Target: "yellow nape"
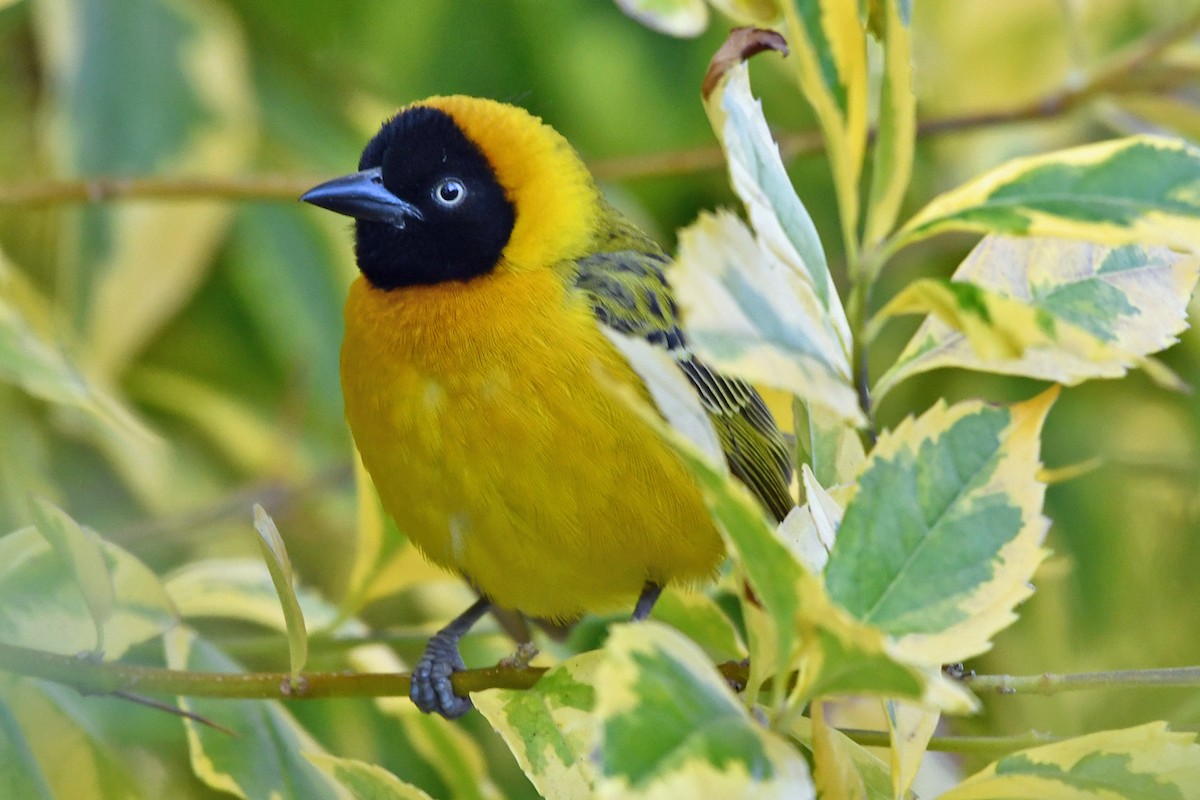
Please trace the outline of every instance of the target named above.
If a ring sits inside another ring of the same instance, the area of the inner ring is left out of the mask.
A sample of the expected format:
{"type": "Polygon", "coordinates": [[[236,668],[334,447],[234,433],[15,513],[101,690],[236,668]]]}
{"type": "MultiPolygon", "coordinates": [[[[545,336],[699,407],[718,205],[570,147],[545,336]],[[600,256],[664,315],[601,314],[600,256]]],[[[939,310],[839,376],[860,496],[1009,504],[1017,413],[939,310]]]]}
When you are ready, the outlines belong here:
{"type": "Polygon", "coordinates": [[[457,95],[427,98],[417,104],[439,109],[450,115],[462,130],[484,153],[518,213],[501,269],[528,270],[575,259],[586,253],[601,215],[600,193],[586,167],[571,145],[562,135],[522,108],[482,98],[457,95]]]}
{"type": "Polygon", "coordinates": [[[350,290],[342,365],[347,417],[364,462],[389,513],[431,560],[463,575],[497,604],[537,616],[565,621],[589,611],[628,606],[647,581],[691,584],[711,578],[724,555],[723,544],[693,479],[674,452],[611,389],[611,382],[645,388],[595,324],[590,307],[569,295],[561,275],[547,268],[494,272],[472,280],[380,292],[360,278],[350,290]]]}

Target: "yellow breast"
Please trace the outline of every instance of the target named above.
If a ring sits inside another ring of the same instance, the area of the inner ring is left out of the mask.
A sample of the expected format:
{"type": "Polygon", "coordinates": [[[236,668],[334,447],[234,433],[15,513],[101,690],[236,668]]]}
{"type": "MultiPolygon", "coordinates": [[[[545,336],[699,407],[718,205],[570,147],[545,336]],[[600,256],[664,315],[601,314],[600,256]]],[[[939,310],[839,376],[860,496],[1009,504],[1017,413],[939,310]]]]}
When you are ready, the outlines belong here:
{"type": "Polygon", "coordinates": [[[341,362],[347,419],[365,465],[395,522],[432,561],[461,574],[496,603],[536,616],[563,619],[629,602],[646,582],[695,582],[712,576],[724,549],[693,479],[668,446],[605,386],[607,381],[641,384],[598,328],[587,307],[568,298],[560,277],[548,269],[523,272],[498,271],[473,280],[379,292],[360,278],[353,286],[346,307],[346,332],[341,362]]]}

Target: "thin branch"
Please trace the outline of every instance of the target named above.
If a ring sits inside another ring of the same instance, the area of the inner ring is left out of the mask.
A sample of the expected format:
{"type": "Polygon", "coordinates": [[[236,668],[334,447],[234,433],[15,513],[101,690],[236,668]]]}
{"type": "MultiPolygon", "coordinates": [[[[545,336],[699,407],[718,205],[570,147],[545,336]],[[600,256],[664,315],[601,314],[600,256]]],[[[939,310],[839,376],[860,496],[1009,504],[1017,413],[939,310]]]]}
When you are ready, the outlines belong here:
{"type": "MultiPolygon", "coordinates": [[[[96,178],[72,181],[37,181],[0,187],[0,206],[34,207],[119,200],[239,200],[290,201],[329,176],[256,175],[241,177],[146,177],[96,178]]],[[[1025,105],[979,113],[928,119],[917,124],[917,138],[928,138],[1061,116],[1104,93],[1121,89],[1124,80],[1173,45],[1200,30],[1200,14],[1193,14],[1177,25],[1146,36],[1135,45],[1108,59],[1082,84],[1061,88],[1025,105]]],[[[612,157],[591,161],[590,170],[601,180],[615,182],[723,169],[725,162],[721,148],[713,145],[662,153],[612,157]]],[[[787,160],[824,151],[824,140],[818,130],[780,134],[778,140],[781,153],[787,160]]],[[[1163,76],[1164,89],[1191,78],[1189,73],[1171,73],[1163,76]]]]}
{"type": "MultiPolygon", "coordinates": [[[[1061,737],[1035,731],[1029,733],[1005,736],[934,736],[926,748],[931,751],[935,751],[986,756],[998,756],[1024,749],[1061,741],[1061,737]]],[[[839,729],[843,734],[860,745],[871,747],[890,747],[891,743],[889,732],[859,729],[839,729]]]]}
{"type": "Polygon", "coordinates": [[[1044,673],[1039,675],[1016,676],[1002,675],[976,675],[963,677],[962,681],[976,692],[992,692],[1002,695],[1024,694],[1029,695],[1052,695],[1070,691],[1127,687],[1148,688],[1200,688],[1200,666],[1163,669],[1125,670],[1067,674],[1044,673]]]}

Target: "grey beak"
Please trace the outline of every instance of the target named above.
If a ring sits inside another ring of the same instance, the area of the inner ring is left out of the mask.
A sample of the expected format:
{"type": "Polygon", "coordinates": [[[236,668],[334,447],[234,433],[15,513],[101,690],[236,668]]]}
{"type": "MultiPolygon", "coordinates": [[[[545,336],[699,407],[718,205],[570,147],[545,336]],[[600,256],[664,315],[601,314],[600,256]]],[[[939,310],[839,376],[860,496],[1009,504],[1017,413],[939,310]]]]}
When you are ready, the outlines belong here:
{"type": "Polygon", "coordinates": [[[410,203],[397,197],[384,187],[380,168],[376,167],[327,181],[307,191],[299,199],[325,209],[358,219],[385,222],[402,229],[407,219],[421,220],[423,216],[419,209],[410,203]]]}

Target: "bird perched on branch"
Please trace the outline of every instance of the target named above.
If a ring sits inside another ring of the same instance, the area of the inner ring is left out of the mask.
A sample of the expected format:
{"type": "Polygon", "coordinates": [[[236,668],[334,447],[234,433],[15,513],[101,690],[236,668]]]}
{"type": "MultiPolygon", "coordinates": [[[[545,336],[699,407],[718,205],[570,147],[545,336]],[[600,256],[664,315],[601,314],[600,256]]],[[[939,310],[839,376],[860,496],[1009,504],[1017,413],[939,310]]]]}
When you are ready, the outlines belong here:
{"type": "Polygon", "coordinates": [[[761,397],[746,383],[714,373],[689,352],[664,271],[668,261],[662,249],[606,202],[580,157],[560,134],[521,108],[483,99],[451,95],[416,102],[386,122],[364,149],[357,172],[310,189],[301,200],[355,218],[355,254],[361,274],[350,289],[340,367],[347,420],[362,458],[386,509],[427,558],[469,581],[482,598],[431,639],[413,674],[412,699],[424,711],[455,718],[472,706],[451,687],[450,674],[465,667],[457,649],[461,637],[493,604],[559,622],[636,601],[633,619],[647,617],[664,584],[696,584],[712,578],[724,555],[722,540],[690,472],[668,443],[613,387],[626,386],[652,404],[649,391],[603,329],[643,338],[667,351],[694,388],[720,439],[729,467],[778,519],[791,509],[789,451],[761,397]]]}

